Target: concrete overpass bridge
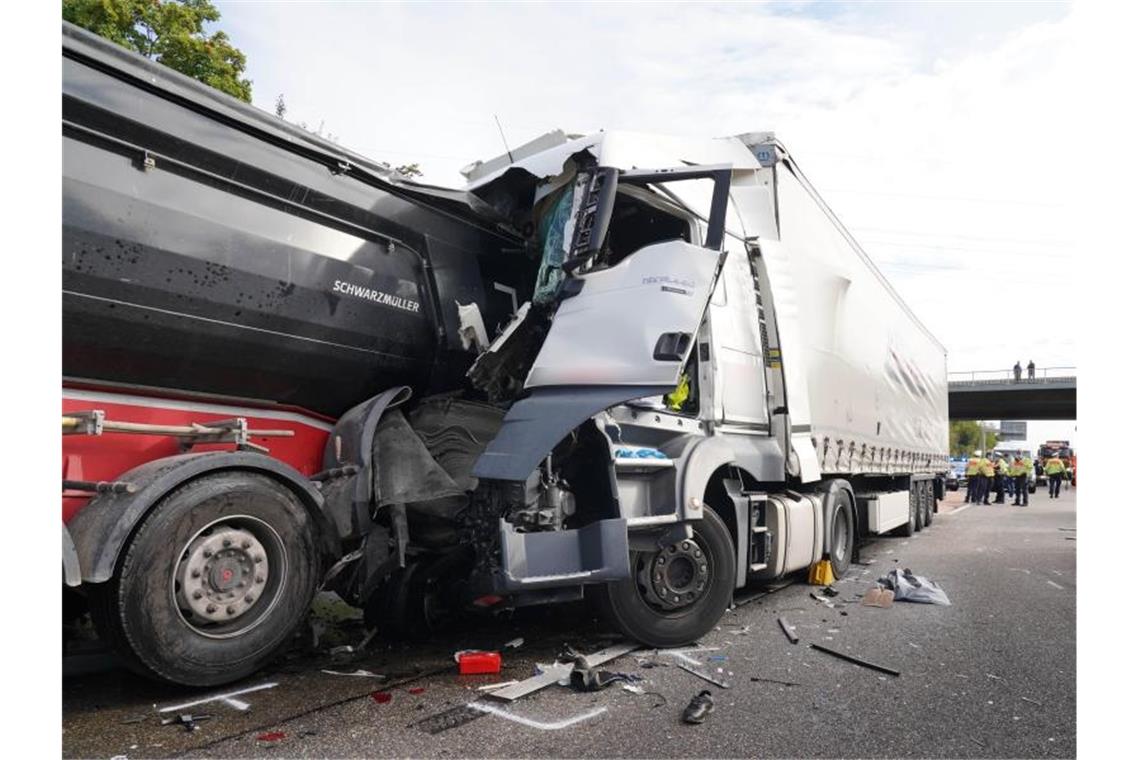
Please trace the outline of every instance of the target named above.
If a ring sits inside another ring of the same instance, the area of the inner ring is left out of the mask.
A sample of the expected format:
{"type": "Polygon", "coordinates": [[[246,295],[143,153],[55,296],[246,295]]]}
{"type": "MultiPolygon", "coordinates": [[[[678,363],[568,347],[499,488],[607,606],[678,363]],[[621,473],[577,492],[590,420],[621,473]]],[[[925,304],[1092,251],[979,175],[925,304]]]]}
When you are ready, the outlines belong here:
{"type": "Polygon", "coordinates": [[[1076,367],[1050,367],[1036,369],[1035,377],[1030,379],[1024,371],[1020,379],[1015,379],[1012,370],[1004,370],[949,373],[949,416],[951,420],[1068,420],[1077,418],[1076,399],[1076,367]]]}

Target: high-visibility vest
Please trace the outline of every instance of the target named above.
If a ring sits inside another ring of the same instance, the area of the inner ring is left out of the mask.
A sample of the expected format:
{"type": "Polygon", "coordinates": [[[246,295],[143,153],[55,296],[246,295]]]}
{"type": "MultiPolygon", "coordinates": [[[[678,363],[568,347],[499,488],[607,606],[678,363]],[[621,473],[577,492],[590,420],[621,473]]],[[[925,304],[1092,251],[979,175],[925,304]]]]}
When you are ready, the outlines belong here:
{"type": "Polygon", "coordinates": [[[980,463],[981,474],[987,477],[993,477],[994,473],[994,467],[993,462],[988,459],[982,459],[980,463]]]}
{"type": "Polygon", "coordinates": [[[1027,475],[1027,466],[1025,460],[1016,457],[1010,467],[1010,475],[1015,478],[1027,475]]]}
{"type": "Polygon", "coordinates": [[[1048,459],[1045,465],[1045,470],[1046,474],[1050,475],[1063,473],[1065,467],[1063,462],[1057,457],[1048,459]]]}
{"type": "Polygon", "coordinates": [[[970,458],[967,462],[965,472],[967,476],[977,475],[979,470],[979,460],[976,458],[970,458]]]}
{"type": "Polygon", "coordinates": [[[998,472],[1003,476],[1008,474],[1010,468],[1008,463],[1003,459],[999,459],[997,463],[998,468],[998,472]]]}

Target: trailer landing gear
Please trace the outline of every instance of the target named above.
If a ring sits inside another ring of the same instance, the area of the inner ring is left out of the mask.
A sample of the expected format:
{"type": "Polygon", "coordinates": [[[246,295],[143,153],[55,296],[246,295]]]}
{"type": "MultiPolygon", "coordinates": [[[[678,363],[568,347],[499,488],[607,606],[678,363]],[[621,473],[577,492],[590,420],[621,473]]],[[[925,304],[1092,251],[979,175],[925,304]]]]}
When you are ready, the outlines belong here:
{"type": "Polygon", "coordinates": [[[655,552],[631,552],[631,578],[598,587],[596,596],[602,611],[618,629],[635,640],[654,647],[671,647],[695,641],[714,626],[730,603],[734,582],[734,554],[731,537],[721,518],[706,506],[703,519],[693,523],[693,539],[686,539],[655,552]]]}

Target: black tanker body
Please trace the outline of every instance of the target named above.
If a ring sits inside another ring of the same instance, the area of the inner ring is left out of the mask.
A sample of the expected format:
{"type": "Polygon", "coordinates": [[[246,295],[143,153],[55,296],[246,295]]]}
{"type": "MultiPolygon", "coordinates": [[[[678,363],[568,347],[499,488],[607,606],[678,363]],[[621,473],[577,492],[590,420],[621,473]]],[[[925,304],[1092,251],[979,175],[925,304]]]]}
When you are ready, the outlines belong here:
{"type": "Polygon", "coordinates": [[[505,323],[515,307],[529,297],[536,267],[522,255],[522,242],[487,222],[488,209],[470,194],[392,181],[385,169],[364,158],[66,23],[63,34],[63,369],[67,380],[261,399],[299,406],[334,416],[384,388],[405,384],[427,391],[457,388],[474,354],[464,351],[458,333],[458,303],[478,303],[488,330],[505,323]]]}

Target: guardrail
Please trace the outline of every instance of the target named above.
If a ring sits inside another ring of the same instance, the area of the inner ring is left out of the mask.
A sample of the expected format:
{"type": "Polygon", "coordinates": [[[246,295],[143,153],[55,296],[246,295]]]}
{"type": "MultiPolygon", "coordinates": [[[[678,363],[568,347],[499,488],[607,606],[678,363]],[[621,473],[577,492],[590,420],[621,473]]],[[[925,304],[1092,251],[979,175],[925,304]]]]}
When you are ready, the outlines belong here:
{"type": "MultiPolygon", "coordinates": [[[[949,382],[1018,382],[1012,369],[1002,370],[983,370],[956,372],[948,372],[948,378],[949,382]]],[[[1057,367],[1036,367],[1034,377],[1030,378],[1028,372],[1024,367],[1019,382],[1031,382],[1047,380],[1076,379],[1076,366],[1059,366],[1057,367]]]]}

